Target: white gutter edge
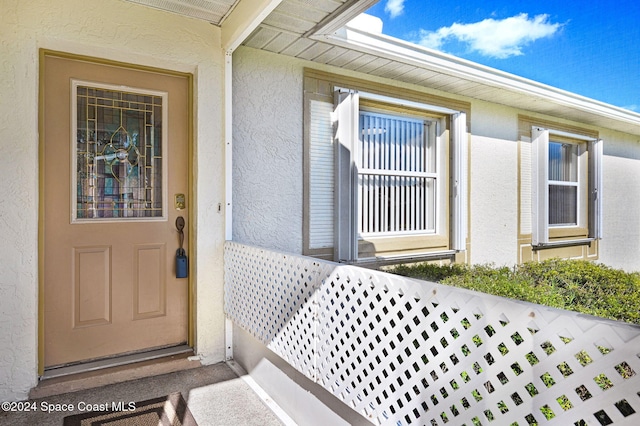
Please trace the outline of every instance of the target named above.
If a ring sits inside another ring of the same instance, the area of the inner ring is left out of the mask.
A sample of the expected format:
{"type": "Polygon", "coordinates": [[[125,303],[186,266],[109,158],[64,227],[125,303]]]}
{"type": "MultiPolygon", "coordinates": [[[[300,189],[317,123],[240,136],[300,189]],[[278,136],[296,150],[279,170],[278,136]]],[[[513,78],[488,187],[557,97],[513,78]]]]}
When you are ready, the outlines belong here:
{"type": "Polygon", "coordinates": [[[640,113],[635,112],[537,82],[505,72],[407,42],[382,34],[374,34],[355,28],[347,26],[331,35],[311,36],[314,40],[327,42],[347,48],[412,65],[426,68],[489,86],[517,92],[527,95],[533,95],[550,101],[554,103],[578,109],[582,111],[640,126],[640,113]]]}

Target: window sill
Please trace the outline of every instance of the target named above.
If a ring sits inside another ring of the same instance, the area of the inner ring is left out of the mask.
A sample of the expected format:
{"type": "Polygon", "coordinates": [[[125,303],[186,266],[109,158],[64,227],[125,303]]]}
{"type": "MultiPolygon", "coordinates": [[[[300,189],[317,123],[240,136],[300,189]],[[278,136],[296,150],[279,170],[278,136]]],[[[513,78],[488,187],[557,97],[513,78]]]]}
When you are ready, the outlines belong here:
{"type": "Polygon", "coordinates": [[[354,263],[358,266],[367,267],[372,267],[376,268],[381,266],[385,266],[404,263],[421,262],[427,261],[449,259],[454,259],[458,251],[454,250],[447,250],[443,251],[433,252],[428,253],[400,255],[380,256],[359,259],[354,263]]]}
{"type": "Polygon", "coordinates": [[[437,251],[444,251],[449,249],[449,237],[438,234],[413,234],[393,237],[389,236],[382,236],[370,237],[358,240],[358,253],[360,258],[380,258],[419,254],[437,251]]]}
{"type": "Polygon", "coordinates": [[[568,226],[564,227],[549,227],[549,236],[550,240],[558,240],[567,241],[573,239],[580,239],[587,238],[589,233],[588,228],[576,226],[568,226]]]}
{"type": "Polygon", "coordinates": [[[534,251],[548,249],[567,247],[585,245],[589,245],[597,239],[594,238],[586,238],[582,239],[566,240],[560,241],[556,241],[544,243],[540,243],[536,245],[532,245],[533,252],[534,251]]]}

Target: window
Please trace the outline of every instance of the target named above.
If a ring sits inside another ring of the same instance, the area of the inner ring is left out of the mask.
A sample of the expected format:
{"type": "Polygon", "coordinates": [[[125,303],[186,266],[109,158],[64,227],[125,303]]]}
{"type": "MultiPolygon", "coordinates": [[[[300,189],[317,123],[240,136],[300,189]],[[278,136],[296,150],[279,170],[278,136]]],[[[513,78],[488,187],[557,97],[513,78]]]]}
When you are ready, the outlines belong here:
{"type": "Polygon", "coordinates": [[[578,226],[578,194],[580,186],[578,176],[578,144],[557,142],[549,141],[549,148],[548,184],[549,204],[549,216],[548,221],[550,227],[557,226],[578,226]]]}
{"type": "Polygon", "coordinates": [[[166,217],[166,204],[163,200],[163,177],[166,173],[166,159],[163,153],[165,142],[162,135],[166,133],[166,94],[142,89],[122,91],[120,87],[72,80],[72,87],[75,100],[73,104],[73,134],[77,135],[72,147],[73,153],[74,187],[71,203],[72,222],[83,222],[121,220],[152,220],[166,217]]]}
{"type": "Polygon", "coordinates": [[[534,126],[532,130],[532,246],[541,248],[547,246],[551,247],[561,244],[583,244],[601,238],[602,232],[602,191],[602,141],[583,135],[548,129],[534,126]]]}
{"type": "Polygon", "coordinates": [[[438,187],[441,182],[437,165],[437,151],[436,146],[439,121],[361,111],[359,122],[359,150],[357,158],[358,170],[358,207],[359,231],[361,236],[400,235],[414,233],[434,234],[436,230],[438,187]]]}
{"type": "Polygon", "coordinates": [[[339,261],[351,262],[376,258],[392,259],[406,255],[417,256],[447,253],[452,256],[458,251],[465,250],[467,226],[467,147],[466,114],[457,110],[355,90],[335,88],[331,105],[328,96],[307,96],[306,111],[306,162],[305,245],[308,254],[320,255],[339,261]]]}

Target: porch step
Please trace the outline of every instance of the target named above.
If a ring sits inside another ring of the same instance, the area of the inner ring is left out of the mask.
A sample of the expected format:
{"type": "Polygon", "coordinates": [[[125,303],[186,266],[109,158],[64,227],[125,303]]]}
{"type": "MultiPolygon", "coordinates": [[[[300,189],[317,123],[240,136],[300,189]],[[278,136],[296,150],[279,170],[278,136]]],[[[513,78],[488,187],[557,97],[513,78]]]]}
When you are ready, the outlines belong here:
{"type": "Polygon", "coordinates": [[[30,391],[28,399],[38,399],[60,394],[79,391],[127,381],[201,367],[200,361],[192,358],[193,352],[188,352],[147,360],[91,371],[82,372],[56,377],[42,379],[37,386],[30,391]]]}

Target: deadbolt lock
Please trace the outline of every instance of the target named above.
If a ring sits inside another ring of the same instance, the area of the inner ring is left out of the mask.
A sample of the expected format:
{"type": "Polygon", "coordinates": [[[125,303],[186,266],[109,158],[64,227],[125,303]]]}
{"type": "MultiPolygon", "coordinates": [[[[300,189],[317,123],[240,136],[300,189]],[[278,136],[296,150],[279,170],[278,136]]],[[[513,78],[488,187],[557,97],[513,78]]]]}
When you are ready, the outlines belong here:
{"type": "Polygon", "coordinates": [[[175,194],[174,199],[175,210],[182,210],[186,208],[186,199],[184,194],[178,193],[180,194],[175,194]]]}

